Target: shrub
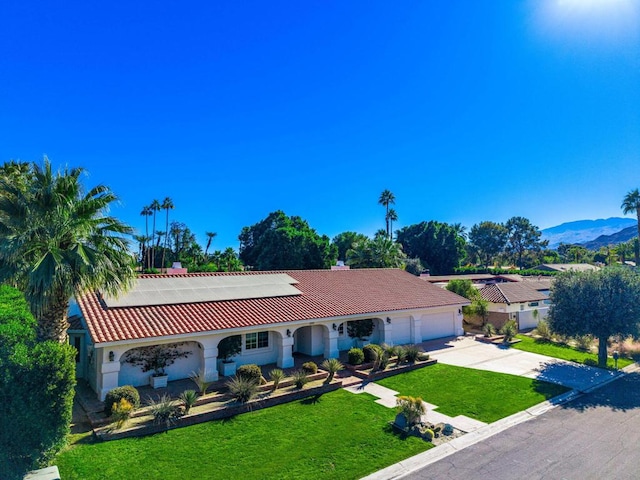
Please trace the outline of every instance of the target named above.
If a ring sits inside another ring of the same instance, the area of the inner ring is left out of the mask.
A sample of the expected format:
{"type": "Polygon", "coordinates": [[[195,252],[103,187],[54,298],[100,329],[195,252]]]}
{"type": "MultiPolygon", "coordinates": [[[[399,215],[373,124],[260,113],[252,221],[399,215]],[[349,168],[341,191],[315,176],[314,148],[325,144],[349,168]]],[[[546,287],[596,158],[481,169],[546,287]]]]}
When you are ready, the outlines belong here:
{"type": "Polygon", "coordinates": [[[318,369],[318,367],[316,363],[312,361],[308,362],[307,362],[302,365],[302,369],[310,375],[317,373],[318,369]]]}
{"type": "Polygon", "coordinates": [[[236,376],[227,382],[227,386],[232,397],[236,401],[240,403],[246,403],[255,397],[258,391],[258,385],[254,380],[239,376],[236,376]]]}
{"type": "Polygon", "coordinates": [[[590,366],[596,367],[598,366],[598,362],[595,359],[587,358],[588,359],[584,359],[582,363],[585,365],[590,366]]]}
{"type": "Polygon", "coordinates": [[[414,425],[420,422],[420,417],[426,413],[426,408],[421,397],[403,396],[398,396],[396,402],[396,408],[397,412],[402,414],[407,420],[408,425],[414,425]]]}
{"type": "Polygon", "coordinates": [[[242,348],[242,339],[241,335],[232,335],[234,336],[227,337],[220,341],[218,345],[218,357],[224,361],[228,360],[232,357],[240,353],[242,348]]]}
{"type": "Polygon", "coordinates": [[[374,325],[372,319],[365,319],[352,321],[347,322],[347,332],[349,337],[364,340],[372,334],[374,325]]]}
{"type": "Polygon", "coordinates": [[[545,340],[549,341],[553,339],[553,334],[549,326],[548,322],[544,320],[540,320],[537,325],[535,332],[536,334],[545,340]]]}
{"type": "Polygon", "coordinates": [[[365,362],[375,362],[379,358],[384,355],[384,350],[378,345],[374,344],[370,344],[363,347],[364,359],[365,362]]]}
{"type": "Polygon", "coordinates": [[[243,365],[237,368],[236,375],[238,377],[244,378],[248,380],[252,381],[259,385],[261,384],[263,379],[261,370],[259,366],[255,364],[246,364],[248,365],[243,365]]]}
{"type": "Polygon", "coordinates": [[[578,349],[589,352],[591,350],[593,343],[593,337],[590,335],[582,335],[574,337],[575,342],[578,349]]]}
{"type": "Polygon", "coordinates": [[[424,439],[429,442],[431,442],[433,439],[435,435],[432,429],[426,429],[423,433],[424,439]]]}
{"type": "Polygon", "coordinates": [[[380,356],[379,356],[375,363],[375,369],[377,370],[381,370],[381,371],[386,369],[389,363],[389,356],[385,353],[384,353],[380,356]]]}
{"type": "Polygon", "coordinates": [[[353,347],[349,350],[348,355],[348,360],[349,364],[354,365],[358,365],[363,363],[364,361],[364,354],[362,349],[353,347]]]}
{"type": "Polygon", "coordinates": [[[273,391],[277,390],[279,384],[285,376],[283,370],[279,369],[272,369],[269,375],[270,376],[270,380],[273,381],[273,391]]]}
{"type": "Polygon", "coordinates": [[[151,399],[150,406],[150,411],[154,419],[154,423],[159,424],[164,424],[167,429],[181,416],[180,408],[168,395],[164,394],[156,400],[151,399]]]}
{"type": "Polygon", "coordinates": [[[309,381],[308,376],[306,371],[302,370],[298,370],[293,373],[292,378],[297,389],[302,389],[308,382],[309,381]]]}
{"type": "Polygon", "coordinates": [[[405,348],[401,346],[397,346],[399,347],[396,347],[396,352],[397,364],[400,364],[406,361],[407,357],[407,353],[405,348]]]}
{"type": "Polygon", "coordinates": [[[183,404],[184,408],[184,413],[188,415],[190,408],[194,406],[198,398],[197,393],[193,390],[186,390],[181,393],[179,398],[183,404]]]}
{"type": "Polygon", "coordinates": [[[501,330],[501,334],[504,335],[504,340],[503,338],[504,343],[508,343],[516,336],[517,332],[517,323],[513,320],[507,321],[501,330]]]}
{"type": "Polygon", "coordinates": [[[343,364],[336,358],[330,358],[332,359],[327,359],[322,363],[321,367],[329,373],[328,382],[330,382],[334,377],[336,373],[344,368],[343,364]]]}
{"type": "Polygon", "coordinates": [[[418,360],[423,361],[427,361],[430,359],[430,355],[424,352],[419,352],[418,356],[418,360]]]}
{"type": "Polygon", "coordinates": [[[407,362],[411,363],[415,363],[418,359],[420,355],[422,352],[420,348],[418,346],[414,345],[410,345],[405,347],[406,356],[407,362]]]}
{"type": "Polygon", "coordinates": [[[111,412],[112,410],[111,416],[116,424],[116,430],[122,427],[130,417],[134,410],[134,406],[127,399],[123,397],[117,402],[112,405],[111,412]]]}
{"type": "Polygon", "coordinates": [[[197,385],[200,395],[205,395],[208,388],[212,382],[206,381],[203,374],[200,370],[198,373],[192,371],[189,378],[197,385]]]}
{"type": "Polygon", "coordinates": [[[112,416],[112,407],[122,399],[126,399],[133,407],[135,409],[139,408],[140,404],[140,397],[136,388],[130,385],[127,385],[115,388],[108,392],[105,398],[104,405],[105,403],[105,412],[107,416],[112,416]]]}
{"type": "Polygon", "coordinates": [[[484,325],[483,329],[482,329],[485,336],[486,337],[492,337],[496,335],[497,331],[496,332],[496,328],[492,323],[488,323],[484,325]]]}

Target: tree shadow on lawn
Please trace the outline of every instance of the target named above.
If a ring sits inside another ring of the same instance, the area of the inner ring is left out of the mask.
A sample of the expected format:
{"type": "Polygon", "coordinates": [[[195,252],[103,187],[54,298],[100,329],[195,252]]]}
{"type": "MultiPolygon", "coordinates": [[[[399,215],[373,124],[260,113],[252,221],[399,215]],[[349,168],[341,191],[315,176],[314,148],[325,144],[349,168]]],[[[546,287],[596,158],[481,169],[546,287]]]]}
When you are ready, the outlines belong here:
{"type": "Polygon", "coordinates": [[[299,402],[303,405],[314,405],[320,403],[321,398],[324,394],[319,394],[308,397],[299,402]]]}
{"type": "Polygon", "coordinates": [[[640,373],[631,373],[620,377],[614,381],[606,385],[567,403],[560,406],[565,409],[574,409],[582,412],[591,409],[602,407],[610,409],[613,411],[620,411],[624,412],[640,408],[640,373]]]}

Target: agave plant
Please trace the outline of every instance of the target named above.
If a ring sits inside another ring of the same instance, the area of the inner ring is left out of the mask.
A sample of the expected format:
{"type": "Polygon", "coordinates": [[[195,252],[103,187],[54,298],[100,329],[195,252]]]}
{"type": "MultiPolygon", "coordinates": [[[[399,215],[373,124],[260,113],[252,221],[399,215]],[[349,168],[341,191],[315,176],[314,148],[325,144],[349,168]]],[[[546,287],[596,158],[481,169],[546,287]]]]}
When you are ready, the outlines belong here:
{"type": "Polygon", "coordinates": [[[307,372],[303,370],[298,370],[293,373],[292,377],[295,385],[297,389],[301,389],[307,384],[309,380],[307,372]]]}
{"type": "Polygon", "coordinates": [[[344,365],[336,358],[331,358],[323,361],[321,368],[327,371],[329,374],[327,381],[330,382],[332,381],[336,373],[344,368],[344,365]]]}
{"type": "Polygon", "coordinates": [[[174,423],[175,423],[180,416],[180,410],[178,406],[167,394],[164,394],[156,400],[150,400],[150,409],[151,413],[154,418],[154,423],[160,424],[164,423],[166,428],[168,428],[174,423]]]}
{"type": "Polygon", "coordinates": [[[245,377],[240,377],[236,376],[227,382],[227,386],[232,397],[239,403],[246,403],[255,397],[258,391],[258,384],[254,381],[245,377]]]}
{"type": "Polygon", "coordinates": [[[184,413],[188,415],[190,408],[194,406],[198,398],[198,394],[193,390],[187,390],[182,392],[179,398],[182,402],[185,410],[184,413]]]}
{"type": "Polygon", "coordinates": [[[285,376],[283,370],[279,369],[275,369],[271,370],[269,374],[270,380],[273,381],[273,391],[276,391],[280,383],[285,376]]]}

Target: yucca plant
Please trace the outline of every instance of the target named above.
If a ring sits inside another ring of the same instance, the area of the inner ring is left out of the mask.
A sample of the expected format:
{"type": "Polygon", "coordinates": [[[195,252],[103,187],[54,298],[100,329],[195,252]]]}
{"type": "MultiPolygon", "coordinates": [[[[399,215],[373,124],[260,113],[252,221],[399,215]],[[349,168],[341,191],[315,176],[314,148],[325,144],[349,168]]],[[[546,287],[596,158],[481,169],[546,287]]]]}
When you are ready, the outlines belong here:
{"type": "Polygon", "coordinates": [[[150,400],[150,409],[151,413],[154,418],[154,423],[159,424],[164,423],[166,428],[168,428],[174,423],[175,423],[180,416],[180,411],[178,406],[168,395],[164,394],[156,400],[150,400]]]}
{"type": "Polygon", "coordinates": [[[496,327],[491,323],[486,323],[482,329],[485,337],[489,338],[495,336],[497,332],[496,331],[496,327]]]}
{"type": "Polygon", "coordinates": [[[285,376],[283,370],[279,369],[275,369],[271,370],[269,374],[270,379],[273,383],[273,391],[276,391],[280,383],[285,376]]]}
{"type": "Polygon", "coordinates": [[[517,332],[517,323],[513,320],[509,320],[511,321],[506,322],[502,328],[500,332],[504,337],[503,342],[508,343],[516,336],[517,332]]]}
{"type": "Polygon", "coordinates": [[[309,381],[307,373],[303,370],[297,370],[292,374],[292,378],[297,389],[302,389],[308,382],[309,381]]]}
{"type": "Polygon", "coordinates": [[[212,382],[207,382],[202,371],[198,371],[197,373],[193,371],[190,375],[190,378],[196,385],[200,394],[201,395],[205,395],[208,388],[212,382]]]}
{"type": "Polygon", "coordinates": [[[344,365],[336,358],[332,358],[322,361],[321,368],[325,370],[329,373],[327,380],[327,382],[331,382],[333,379],[336,373],[344,368],[344,365]]]}
{"type": "Polygon", "coordinates": [[[258,389],[258,384],[253,380],[248,379],[245,377],[240,377],[236,376],[230,380],[226,384],[233,399],[240,403],[247,403],[257,395],[258,389]]]}
{"type": "Polygon", "coordinates": [[[410,345],[405,347],[406,358],[407,362],[411,363],[415,363],[419,358],[421,351],[421,350],[418,346],[414,345],[410,345]]]}
{"type": "Polygon", "coordinates": [[[540,320],[537,324],[537,326],[535,330],[535,333],[542,338],[549,341],[553,339],[553,334],[549,326],[548,322],[544,320],[540,320]]]}
{"type": "Polygon", "coordinates": [[[426,413],[426,408],[421,397],[403,396],[398,396],[396,403],[396,408],[399,414],[400,413],[406,418],[409,425],[414,425],[420,422],[420,417],[426,413]]]}
{"type": "Polygon", "coordinates": [[[190,408],[194,406],[198,398],[198,394],[193,390],[186,390],[180,394],[180,399],[182,402],[185,410],[184,413],[188,415],[190,408]]]}
{"type": "Polygon", "coordinates": [[[397,364],[399,365],[403,363],[407,360],[407,355],[406,350],[403,346],[400,346],[396,347],[396,356],[397,364]]]}

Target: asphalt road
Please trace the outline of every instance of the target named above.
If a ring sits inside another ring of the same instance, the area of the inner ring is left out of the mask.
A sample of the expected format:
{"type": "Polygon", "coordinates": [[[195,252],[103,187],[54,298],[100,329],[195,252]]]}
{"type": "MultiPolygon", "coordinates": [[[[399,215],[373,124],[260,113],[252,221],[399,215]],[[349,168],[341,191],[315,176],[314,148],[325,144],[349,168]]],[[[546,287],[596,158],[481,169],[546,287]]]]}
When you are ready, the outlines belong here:
{"type": "Polygon", "coordinates": [[[521,479],[640,479],[640,374],[630,374],[603,387],[527,422],[518,425],[454,454],[404,478],[411,479],[480,479],[484,480],[521,479]]]}

